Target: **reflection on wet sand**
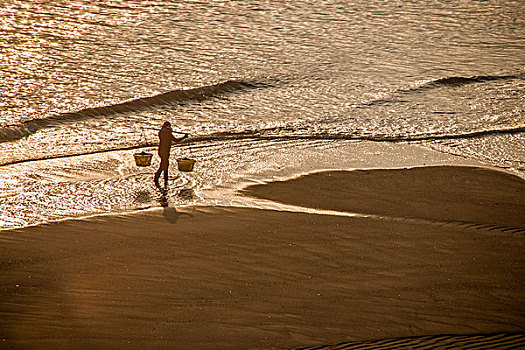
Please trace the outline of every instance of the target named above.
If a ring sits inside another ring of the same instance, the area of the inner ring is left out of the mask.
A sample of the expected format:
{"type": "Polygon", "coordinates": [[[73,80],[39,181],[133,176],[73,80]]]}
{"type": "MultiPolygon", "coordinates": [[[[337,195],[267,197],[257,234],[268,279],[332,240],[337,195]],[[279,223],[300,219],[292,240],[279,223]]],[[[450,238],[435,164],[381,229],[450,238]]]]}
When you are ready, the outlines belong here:
{"type": "Polygon", "coordinates": [[[178,191],[177,196],[182,199],[185,200],[193,200],[195,197],[195,193],[193,189],[182,189],[178,191]]]}

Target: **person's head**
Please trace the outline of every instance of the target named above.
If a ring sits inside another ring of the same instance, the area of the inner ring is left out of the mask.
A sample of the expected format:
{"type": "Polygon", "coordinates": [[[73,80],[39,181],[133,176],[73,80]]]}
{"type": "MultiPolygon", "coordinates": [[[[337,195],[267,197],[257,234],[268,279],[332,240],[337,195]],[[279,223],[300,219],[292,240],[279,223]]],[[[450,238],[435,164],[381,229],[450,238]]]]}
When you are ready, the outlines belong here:
{"type": "Polygon", "coordinates": [[[171,130],[171,123],[169,121],[165,121],[162,126],[164,128],[170,128],[171,130]]]}

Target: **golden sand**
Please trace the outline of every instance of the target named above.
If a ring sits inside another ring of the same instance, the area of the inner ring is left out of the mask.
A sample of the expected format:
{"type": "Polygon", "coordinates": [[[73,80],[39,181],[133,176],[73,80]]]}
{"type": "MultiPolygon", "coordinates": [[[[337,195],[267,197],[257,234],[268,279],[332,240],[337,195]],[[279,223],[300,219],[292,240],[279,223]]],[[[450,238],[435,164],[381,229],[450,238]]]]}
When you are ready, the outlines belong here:
{"type": "Polygon", "coordinates": [[[286,203],[325,209],[372,214],[368,217],[350,217],[229,207],[167,208],[137,214],[66,221],[0,233],[0,349],[285,349],[391,338],[456,334],[507,333],[522,332],[525,321],[524,195],[525,181],[505,173],[484,169],[456,167],[317,173],[284,182],[248,188],[243,193],[286,203]]]}

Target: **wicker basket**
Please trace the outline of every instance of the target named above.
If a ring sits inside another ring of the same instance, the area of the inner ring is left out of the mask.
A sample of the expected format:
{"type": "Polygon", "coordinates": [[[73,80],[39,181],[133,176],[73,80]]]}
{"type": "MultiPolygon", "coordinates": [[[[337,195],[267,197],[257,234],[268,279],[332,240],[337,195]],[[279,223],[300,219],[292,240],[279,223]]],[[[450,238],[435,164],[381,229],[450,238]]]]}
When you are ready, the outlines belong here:
{"type": "Polygon", "coordinates": [[[186,172],[191,172],[193,169],[195,162],[195,160],[194,159],[184,158],[177,158],[177,162],[179,171],[186,172]]]}
{"type": "Polygon", "coordinates": [[[137,166],[145,167],[151,165],[152,153],[142,152],[134,154],[135,161],[137,166]]]}

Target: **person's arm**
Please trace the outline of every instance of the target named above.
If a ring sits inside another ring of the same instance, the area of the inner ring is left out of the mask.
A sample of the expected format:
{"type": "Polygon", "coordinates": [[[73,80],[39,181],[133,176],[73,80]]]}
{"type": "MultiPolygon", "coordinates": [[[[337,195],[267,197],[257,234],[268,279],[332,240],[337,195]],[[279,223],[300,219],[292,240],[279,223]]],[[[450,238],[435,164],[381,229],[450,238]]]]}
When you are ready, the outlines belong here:
{"type": "Polygon", "coordinates": [[[183,137],[179,138],[177,138],[171,134],[173,141],[178,142],[182,141],[183,140],[188,137],[188,136],[187,132],[183,137]]]}

